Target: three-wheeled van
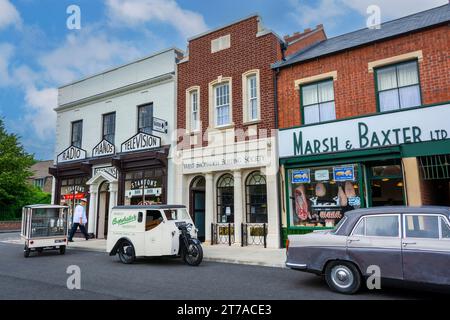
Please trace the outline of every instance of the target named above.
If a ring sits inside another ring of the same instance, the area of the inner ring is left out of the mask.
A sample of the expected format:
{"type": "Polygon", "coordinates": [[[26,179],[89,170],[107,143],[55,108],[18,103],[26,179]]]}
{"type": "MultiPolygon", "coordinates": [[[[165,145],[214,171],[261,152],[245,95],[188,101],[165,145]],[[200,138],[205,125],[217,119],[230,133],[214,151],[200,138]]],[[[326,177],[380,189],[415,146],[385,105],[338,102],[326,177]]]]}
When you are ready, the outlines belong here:
{"type": "Polygon", "coordinates": [[[133,263],[137,257],[164,256],[173,256],[180,257],[189,265],[196,266],[200,264],[203,257],[203,253],[200,242],[197,238],[197,231],[190,216],[187,211],[185,206],[177,205],[149,205],[147,206],[118,206],[113,208],[110,214],[107,241],[107,251],[111,256],[118,255],[121,262],[127,264],[133,263]]]}
{"type": "Polygon", "coordinates": [[[40,204],[22,207],[22,216],[21,237],[25,244],[24,251],[24,255],[27,259],[32,251],[36,251],[40,253],[45,249],[59,250],[60,254],[64,254],[67,246],[67,234],[68,208],[67,206],[40,204]]]}

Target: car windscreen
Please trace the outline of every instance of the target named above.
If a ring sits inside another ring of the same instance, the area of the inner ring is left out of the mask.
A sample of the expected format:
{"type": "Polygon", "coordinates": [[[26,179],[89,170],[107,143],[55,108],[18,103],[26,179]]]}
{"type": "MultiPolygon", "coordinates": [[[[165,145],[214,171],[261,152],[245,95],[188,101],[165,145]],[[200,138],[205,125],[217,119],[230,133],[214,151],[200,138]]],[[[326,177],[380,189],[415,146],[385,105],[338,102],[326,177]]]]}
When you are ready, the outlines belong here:
{"type": "Polygon", "coordinates": [[[169,220],[185,220],[190,219],[190,217],[186,209],[184,208],[178,208],[176,209],[168,209],[164,210],[165,215],[168,221],[169,220]]]}

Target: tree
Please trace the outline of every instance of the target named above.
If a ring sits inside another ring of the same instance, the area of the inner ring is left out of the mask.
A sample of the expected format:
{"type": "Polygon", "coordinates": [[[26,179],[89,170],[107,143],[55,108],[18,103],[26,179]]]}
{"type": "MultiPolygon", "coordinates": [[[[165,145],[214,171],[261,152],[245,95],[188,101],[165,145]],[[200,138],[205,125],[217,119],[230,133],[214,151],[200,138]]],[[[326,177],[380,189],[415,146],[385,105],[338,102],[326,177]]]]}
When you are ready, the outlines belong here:
{"type": "Polygon", "coordinates": [[[33,188],[28,184],[28,180],[32,175],[30,168],[35,162],[33,155],[28,154],[20,142],[19,137],[15,134],[9,134],[5,128],[3,119],[0,119],[0,219],[7,217],[12,218],[12,215],[19,216],[21,207],[30,199],[34,193],[33,188]]]}

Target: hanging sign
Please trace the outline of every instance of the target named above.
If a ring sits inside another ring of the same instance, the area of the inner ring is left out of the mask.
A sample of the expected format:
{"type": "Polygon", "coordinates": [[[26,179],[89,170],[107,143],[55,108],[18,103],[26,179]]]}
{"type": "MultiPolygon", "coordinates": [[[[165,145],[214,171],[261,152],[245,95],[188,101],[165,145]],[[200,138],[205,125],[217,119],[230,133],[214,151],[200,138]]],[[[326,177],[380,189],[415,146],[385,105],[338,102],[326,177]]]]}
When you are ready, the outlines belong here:
{"type": "Polygon", "coordinates": [[[292,183],[298,184],[299,183],[310,183],[310,170],[308,169],[302,169],[300,170],[293,170],[292,173],[292,183]]]}
{"type": "Polygon", "coordinates": [[[153,117],[153,130],[159,132],[163,133],[167,133],[168,129],[167,130],[168,124],[169,123],[165,120],[159,118],[153,117]]]}
{"type": "Polygon", "coordinates": [[[113,155],[115,154],[115,146],[105,139],[103,140],[93,148],[92,152],[92,156],[95,157],[100,157],[104,156],[113,155]]]}
{"type": "Polygon", "coordinates": [[[70,146],[70,147],[66,149],[57,156],[57,163],[62,163],[80,160],[86,159],[86,151],[77,147],[73,146],[70,146]]]}
{"type": "Polygon", "coordinates": [[[161,138],[159,137],[144,133],[140,132],[128,140],[121,144],[121,152],[129,152],[145,150],[157,148],[161,147],[161,138]]]}
{"type": "Polygon", "coordinates": [[[354,168],[353,166],[343,166],[341,167],[334,167],[333,170],[333,175],[334,181],[355,181],[354,168]]]}

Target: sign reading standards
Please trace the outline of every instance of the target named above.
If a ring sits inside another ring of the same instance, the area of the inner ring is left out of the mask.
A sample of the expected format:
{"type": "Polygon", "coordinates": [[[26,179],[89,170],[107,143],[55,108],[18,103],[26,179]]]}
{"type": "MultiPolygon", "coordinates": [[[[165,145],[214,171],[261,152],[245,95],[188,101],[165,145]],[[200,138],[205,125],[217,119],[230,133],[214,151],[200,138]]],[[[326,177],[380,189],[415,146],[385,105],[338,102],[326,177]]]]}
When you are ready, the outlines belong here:
{"type": "Polygon", "coordinates": [[[145,150],[157,148],[161,147],[161,138],[159,137],[144,133],[140,132],[126,141],[121,145],[121,152],[129,152],[145,150]]]}
{"type": "Polygon", "coordinates": [[[73,146],[70,146],[70,147],[66,149],[57,156],[57,163],[63,163],[73,161],[82,160],[86,158],[86,151],[77,147],[73,146]]]}

